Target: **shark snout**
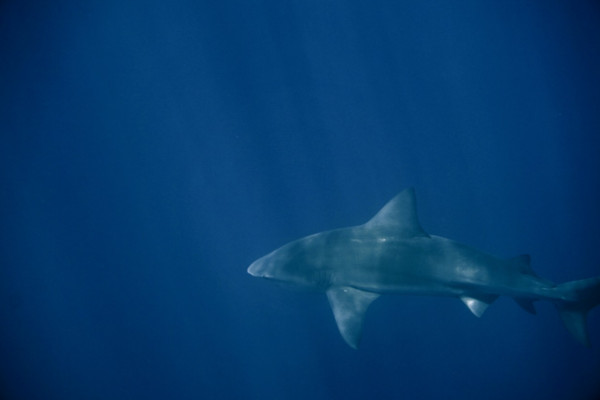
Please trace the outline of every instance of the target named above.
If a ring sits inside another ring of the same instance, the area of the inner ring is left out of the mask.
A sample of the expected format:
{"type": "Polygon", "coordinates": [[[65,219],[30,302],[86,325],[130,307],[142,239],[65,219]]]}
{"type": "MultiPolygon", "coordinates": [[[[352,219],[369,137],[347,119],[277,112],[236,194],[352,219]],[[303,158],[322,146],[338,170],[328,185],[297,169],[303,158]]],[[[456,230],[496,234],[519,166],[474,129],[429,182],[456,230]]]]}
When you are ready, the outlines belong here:
{"type": "Polygon", "coordinates": [[[263,268],[262,267],[263,265],[262,258],[255,261],[248,267],[247,272],[251,275],[255,277],[260,277],[263,275],[262,272],[263,268]]]}
{"type": "Polygon", "coordinates": [[[254,277],[256,277],[268,279],[272,279],[277,273],[275,269],[277,264],[270,254],[260,258],[256,260],[248,267],[247,272],[254,277]]]}
{"type": "Polygon", "coordinates": [[[256,270],[257,270],[255,263],[252,263],[247,269],[248,274],[252,275],[253,276],[258,276],[255,274],[257,274],[256,270]]]}

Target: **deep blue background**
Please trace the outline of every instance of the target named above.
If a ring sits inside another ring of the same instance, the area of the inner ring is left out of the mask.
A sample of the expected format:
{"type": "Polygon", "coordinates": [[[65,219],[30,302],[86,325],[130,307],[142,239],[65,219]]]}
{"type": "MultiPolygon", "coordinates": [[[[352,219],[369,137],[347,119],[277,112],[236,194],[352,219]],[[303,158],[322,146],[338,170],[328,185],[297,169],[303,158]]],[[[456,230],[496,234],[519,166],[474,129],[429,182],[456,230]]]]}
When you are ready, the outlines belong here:
{"type": "Polygon", "coordinates": [[[351,350],[340,338],[324,295],[284,290],[246,275],[246,267],[255,259],[290,240],[318,231],[362,223],[407,185],[416,187],[422,224],[427,231],[459,240],[504,257],[530,252],[536,273],[558,282],[600,274],[600,10],[596,1],[326,1],[77,1],[35,2],[6,0],[0,3],[0,389],[5,399],[196,399],[203,398],[308,399],[402,398],[411,399],[592,399],[600,393],[600,313],[590,312],[591,350],[571,339],[551,304],[539,304],[537,317],[523,312],[509,299],[501,298],[478,320],[457,299],[386,296],[371,305],[360,351],[351,350]]]}

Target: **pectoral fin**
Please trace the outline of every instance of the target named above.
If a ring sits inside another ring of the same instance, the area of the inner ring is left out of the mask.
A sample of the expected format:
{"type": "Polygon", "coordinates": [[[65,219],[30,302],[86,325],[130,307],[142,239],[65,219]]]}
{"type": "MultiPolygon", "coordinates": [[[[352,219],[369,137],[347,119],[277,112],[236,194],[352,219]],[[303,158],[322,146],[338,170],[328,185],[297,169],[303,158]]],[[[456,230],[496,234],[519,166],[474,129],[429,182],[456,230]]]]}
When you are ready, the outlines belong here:
{"type": "Polygon", "coordinates": [[[480,294],[477,298],[470,296],[461,296],[460,298],[463,302],[470,310],[476,317],[481,317],[491,303],[496,300],[498,296],[494,295],[486,295],[480,296],[480,294]]]}
{"type": "Polygon", "coordinates": [[[350,287],[331,287],[326,293],[331,307],[340,333],[348,345],[357,350],[362,334],[362,329],[364,317],[369,306],[373,301],[379,297],[379,294],[364,291],[350,287]]]}

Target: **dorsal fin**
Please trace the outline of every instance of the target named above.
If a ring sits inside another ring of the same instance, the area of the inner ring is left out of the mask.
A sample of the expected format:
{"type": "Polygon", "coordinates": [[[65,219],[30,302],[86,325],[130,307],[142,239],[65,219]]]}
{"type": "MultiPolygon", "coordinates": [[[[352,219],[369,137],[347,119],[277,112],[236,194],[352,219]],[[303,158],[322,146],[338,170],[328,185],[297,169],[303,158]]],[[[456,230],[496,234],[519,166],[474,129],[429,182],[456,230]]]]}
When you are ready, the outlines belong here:
{"type": "MultiPolygon", "coordinates": [[[[523,274],[535,277],[538,283],[544,285],[551,287],[555,287],[557,285],[555,283],[549,280],[539,277],[533,270],[531,266],[531,258],[529,254],[524,254],[512,258],[507,260],[509,264],[508,265],[515,269],[519,272],[523,274]]],[[[518,303],[529,312],[531,312],[532,307],[526,305],[518,303]]]]}
{"type": "Polygon", "coordinates": [[[415,193],[413,188],[407,188],[392,199],[372,218],[364,225],[368,229],[387,229],[392,230],[397,234],[408,237],[419,236],[429,236],[422,228],[419,223],[416,208],[416,202],[415,193]]]}
{"type": "Polygon", "coordinates": [[[508,260],[519,272],[533,276],[537,276],[531,267],[531,258],[529,254],[524,254],[512,258],[508,260]]]}

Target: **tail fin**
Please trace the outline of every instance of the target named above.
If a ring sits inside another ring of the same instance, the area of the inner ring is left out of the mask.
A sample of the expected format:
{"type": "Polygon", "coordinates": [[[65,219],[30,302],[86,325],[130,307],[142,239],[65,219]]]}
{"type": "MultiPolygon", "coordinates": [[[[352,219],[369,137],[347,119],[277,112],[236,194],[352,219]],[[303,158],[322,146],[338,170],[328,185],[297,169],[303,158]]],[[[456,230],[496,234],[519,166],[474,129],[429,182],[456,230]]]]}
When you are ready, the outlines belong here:
{"type": "Polygon", "coordinates": [[[558,285],[556,289],[564,293],[564,300],[557,301],[556,305],[562,320],[569,331],[576,339],[584,345],[589,347],[590,343],[586,321],[587,314],[591,309],[600,304],[600,277],[586,279],[568,282],[558,285]]]}

